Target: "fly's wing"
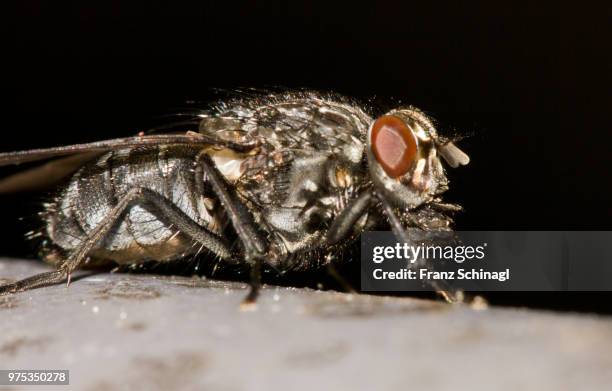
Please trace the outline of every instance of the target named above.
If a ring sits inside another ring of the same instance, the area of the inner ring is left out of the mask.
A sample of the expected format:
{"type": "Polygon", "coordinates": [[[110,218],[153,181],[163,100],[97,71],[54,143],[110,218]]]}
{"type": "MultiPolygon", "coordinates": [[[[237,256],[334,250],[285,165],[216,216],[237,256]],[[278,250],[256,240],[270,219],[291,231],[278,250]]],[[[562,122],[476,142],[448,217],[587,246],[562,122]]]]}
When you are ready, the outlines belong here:
{"type": "Polygon", "coordinates": [[[165,145],[219,145],[227,147],[231,149],[243,150],[248,146],[193,132],[188,132],[184,134],[158,135],[149,135],[101,141],[97,142],[50,148],[21,151],[4,153],[0,153],[0,166],[12,165],[21,163],[38,161],[56,157],[67,156],[87,152],[103,152],[131,147],[165,145]]]}
{"type": "Polygon", "coordinates": [[[213,145],[243,151],[250,149],[252,145],[225,140],[209,135],[191,132],[181,134],[167,134],[139,136],[59,147],[0,153],[0,166],[5,166],[63,157],[62,159],[54,160],[43,165],[21,172],[0,180],[0,193],[4,193],[39,189],[55,184],[78,169],[82,164],[104,152],[132,147],[164,145],[173,145],[208,146],[213,145]]]}
{"type": "Polygon", "coordinates": [[[39,166],[25,170],[9,176],[0,180],[0,194],[13,193],[13,192],[30,191],[45,189],[57,184],[70,175],[77,171],[83,164],[99,155],[98,152],[86,152],[72,156],[65,157],[51,161],[39,166]]]}

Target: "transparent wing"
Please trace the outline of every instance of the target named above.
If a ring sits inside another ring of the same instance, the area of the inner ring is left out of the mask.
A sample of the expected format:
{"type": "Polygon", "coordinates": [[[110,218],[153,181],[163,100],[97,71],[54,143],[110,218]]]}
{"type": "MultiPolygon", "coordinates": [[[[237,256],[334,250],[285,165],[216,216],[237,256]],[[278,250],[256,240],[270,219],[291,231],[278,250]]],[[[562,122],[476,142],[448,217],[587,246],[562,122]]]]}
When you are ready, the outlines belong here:
{"type": "Polygon", "coordinates": [[[75,171],[86,162],[105,152],[130,147],[165,145],[184,145],[197,146],[216,145],[240,151],[249,150],[253,145],[241,144],[207,135],[193,132],[188,132],[181,134],[167,134],[138,136],[65,146],[4,153],[0,153],[0,166],[14,165],[57,158],[61,158],[47,163],[9,176],[0,180],[0,193],[37,190],[54,185],[75,171]]]}
{"type": "Polygon", "coordinates": [[[22,171],[4,178],[0,179],[0,194],[27,191],[31,191],[45,189],[57,184],[70,175],[77,171],[83,164],[100,154],[96,152],[85,152],[77,155],[60,158],[46,163],[42,165],[22,171]]]}
{"type": "Polygon", "coordinates": [[[149,135],[115,139],[67,146],[11,152],[5,153],[0,153],[0,166],[3,166],[37,161],[57,157],[73,155],[86,152],[103,152],[120,149],[128,147],[181,144],[188,145],[209,145],[221,144],[230,148],[234,147],[239,149],[244,148],[244,145],[233,144],[230,142],[193,132],[182,134],[149,135]]]}

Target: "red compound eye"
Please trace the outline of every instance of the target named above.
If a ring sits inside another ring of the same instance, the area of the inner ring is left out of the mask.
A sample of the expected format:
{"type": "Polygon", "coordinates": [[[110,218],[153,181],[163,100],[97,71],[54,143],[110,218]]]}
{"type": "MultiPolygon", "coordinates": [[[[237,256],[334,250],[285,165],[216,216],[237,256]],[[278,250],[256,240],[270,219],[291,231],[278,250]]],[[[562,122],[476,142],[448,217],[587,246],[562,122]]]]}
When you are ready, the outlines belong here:
{"type": "Polygon", "coordinates": [[[408,127],[400,118],[389,115],[380,117],[376,120],[372,128],[371,135],[371,143],[373,152],[378,162],[390,177],[395,178],[402,176],[409,170],[413,162],[417,152],[417,145],[415,137],[412,132],[408,127]]]}

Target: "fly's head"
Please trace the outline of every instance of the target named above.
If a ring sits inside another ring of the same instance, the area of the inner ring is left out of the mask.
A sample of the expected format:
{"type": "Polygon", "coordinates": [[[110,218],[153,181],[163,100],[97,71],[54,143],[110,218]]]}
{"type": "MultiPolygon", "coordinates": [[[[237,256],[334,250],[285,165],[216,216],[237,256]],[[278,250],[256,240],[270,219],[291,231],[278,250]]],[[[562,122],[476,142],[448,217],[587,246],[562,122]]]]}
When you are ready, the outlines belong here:
{"type": "Polygon", "coordinates": [[[367,157],[370,176],[377,192],[396,206],[411,209],[431,200],[448,189],[448,181],[441,161],[441,157],[452,167],[469,164],[469,157],[451,142],[438,136],[431,120],[421,111],[410,107],[393,110],[375,120],[369,128],[367,136],[367,157]]]}

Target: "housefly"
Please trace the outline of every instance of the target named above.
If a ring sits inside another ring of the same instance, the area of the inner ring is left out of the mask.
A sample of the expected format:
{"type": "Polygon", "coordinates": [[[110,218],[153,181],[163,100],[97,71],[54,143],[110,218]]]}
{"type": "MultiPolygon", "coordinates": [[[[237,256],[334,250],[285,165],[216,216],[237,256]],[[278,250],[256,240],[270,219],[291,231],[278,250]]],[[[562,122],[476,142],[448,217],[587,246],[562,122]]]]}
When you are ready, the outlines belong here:
{"type": "Polygon", "coordinates": [[[411,241],[407,228],[451,230],[452,214],[459,206],[442,202],[441,196],[449,187],[442,160],[452,167],[468,164],[470,158],[450,140],[439,136],[431,119],[415,107],[400,107],[376,116],[368,106],[338,95],[302,91],[296,92],[241,94],[212,105],[165,129],[130,137],[90,143],[0,154],[0,166],[47,160],[44,170],[31,169],[0,181],[0,192],[21,190],[41,181],[48,185],[61,177],[69,176],[54,199],[45,205],[43,213],[45,242],[44,259],[55,266],[55,270],[0,286],[0,295],[68,281],[74,270],[94,262],[136,266],[148,261],[173,262],[200,252],[208,254],[211,261],[235,263],[249,268],[251,288],[244,303],[253,303],[257,296],[263,267],[278,271],[308,270],[334,263],[334,256],[355,241],[362,231],[389,227],[400,240],[411,241]]]}

